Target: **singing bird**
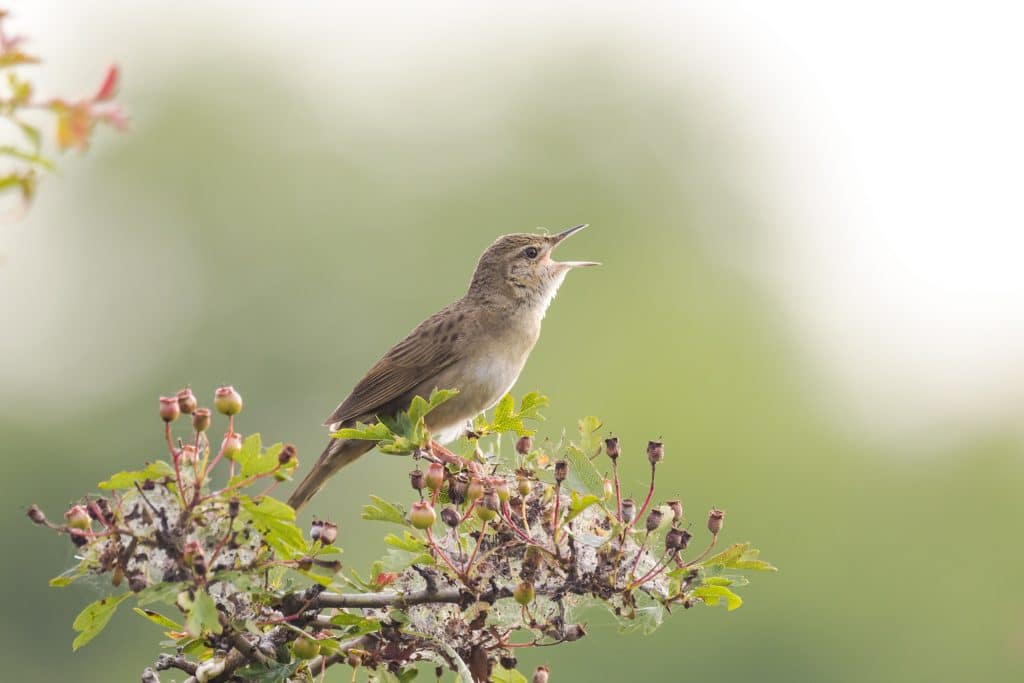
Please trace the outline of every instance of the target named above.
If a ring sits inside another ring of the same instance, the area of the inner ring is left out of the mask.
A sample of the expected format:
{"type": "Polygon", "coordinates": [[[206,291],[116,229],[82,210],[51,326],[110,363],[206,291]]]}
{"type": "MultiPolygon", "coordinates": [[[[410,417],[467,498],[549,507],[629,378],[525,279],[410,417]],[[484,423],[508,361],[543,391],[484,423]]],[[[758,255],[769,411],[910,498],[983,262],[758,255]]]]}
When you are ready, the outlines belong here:
{"type": "MultiPolygon", "coordinates": [[[[578,225],[553,235],[520,233],[501,236],[485,250],[479,260],[466,294],[419,324],[407,337],[392,348],[372,367],[323,424],[332,431],[374,421],[380,416],[392,416],[407,408],[414,396],[428,397],[433,389],[457,389],[459,393],[430,412],[424,420],[433,440],[443,444],[455,440],[475,416],[495,405],[513,386],[539,336],[543,317],[568,272],[574,268],[600,265],[589,261],[556,261],[551,258],[553,250],[566,239],[588,226],[578,225]]],[[[370,440],[332,439],[311,471],[292,494],[288,503],[297,510],[307,503],[329,477],[374,447],[370,440]]]]}

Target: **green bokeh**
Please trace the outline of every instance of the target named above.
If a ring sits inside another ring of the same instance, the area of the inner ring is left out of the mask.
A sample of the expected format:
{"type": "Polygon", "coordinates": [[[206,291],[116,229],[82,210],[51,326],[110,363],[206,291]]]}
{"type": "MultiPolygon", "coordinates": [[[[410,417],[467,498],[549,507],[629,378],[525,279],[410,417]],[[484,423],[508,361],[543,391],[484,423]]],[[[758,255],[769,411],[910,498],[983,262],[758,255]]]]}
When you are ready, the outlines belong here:
{"type": "MultiPolygon", "coordinates": [[[[7,475],[2,480],[6,545],[0,630],[6,680],[133,680],[154,659],[159,630],[123,609],[103,636],[72,657],[71,619],[103,586],[49,589],[45,581],[71,564],[71,545],[28,525],[22,508],[37,501],[55,517],[71,499],[109,474],[161,453],[155,398],[189,383],[205,398],[219,382],[232,381],[247,397],[241,430],[297,443],[305,472],[326,439],[318,425],[369,365],[418,321],[461,293],[479,253],[499,233],[588,222],[593,226],[565,247],[565,257],[604,261],[604,268],[571,274],[545,321],[545,331],[515,392],[541,389],[553,400],[542,433],[554,436],[584,414],[599,414],[624,443],[627,489],[640,494],[646,471],[642,444],[660,434],[669,445],[660,490],[677,492],[696,519],[713,504],[728,510],[725,541],[752,540],[782,571],[754,577],[741,610],[681,610],[653,637],[617,636],[610,620],[595,613],[588,637],[576,644],[522,654],[523,670],[547,662],[554,681],[612,680],[825,681],[1012,680],[1021,674],[1024,596],[1019,586],[1022,465],[1020,440],[984,434],[926,456],[883,451],[860,440],[824,408],[771,300],[751,281],[708,253],[712,242],[756,264],[769,220],[744,181],[752,169],[735,131],[699,89],[673,89],[586,51],[537,59],[534,76],[510,92],[488,79],[484,63],[438,90],[397,86],[378,102],[312,97],[276,76],[239,64],[183,64],[178,78],[130,84],[125,96],[137,125],[129,136],[105,139],[93,157],[70,161],[63,184],[47,184],[40,201],[82,220],[35,222],[82,262],[75,278],[59,295],[79,312],[78,324],[113,319],[121,333],[104,338],[100,371],[119,378],[118,390],[64,411],[59,395],[0,416],[7,475]],[[473,124],[441,116],[440,103],[486,101],[491,115],[473,124]],[[144,349],[127,329],[154,324],[171,320],[173,333],[144,349]],[[91,268],[92,257],[113,251],[132,268],[91,268]],[[124,294],[99,302],[90,292],[104,286],[124,294]],[[161,287],[139,273],[164,273],[161,287]]],[[[364,568],[382,552],[383,528],[357,520],[368,493],[407,499],[407,461],[371,454],[333,481],[307,511],[340,521],[348,566],[364,568]]]]}

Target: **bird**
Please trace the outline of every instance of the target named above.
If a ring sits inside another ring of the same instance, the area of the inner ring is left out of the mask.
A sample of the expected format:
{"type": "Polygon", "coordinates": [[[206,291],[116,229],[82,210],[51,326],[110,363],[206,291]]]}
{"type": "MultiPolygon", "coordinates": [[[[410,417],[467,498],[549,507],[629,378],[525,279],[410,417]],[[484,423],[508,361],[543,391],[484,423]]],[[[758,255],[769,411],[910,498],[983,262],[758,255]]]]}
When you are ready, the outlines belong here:
{"type": "MultiPolygon", "coordinates": [[[[581,223],[555,234],[512,233],[498,237],[481,255],[465,294],[421,323],[377,361],[323,423],[331,432],[393,416],[408,408],[415,396],[428,397],[434,389],[458,389],[458,393],[426,414],[425,425],[433,442],[445,445],[459,437],[473,418],[492,407],[513,387],[540,335],[542,319],[570,269],[601,265],[591,261],[554,261],[551,253],[566,239],[589,226],[581,223]]],[[[299,511],[334,474],[373,448],[373,441],[332,438],[314,466],[290,496],[288,504],[299,511]]]]}

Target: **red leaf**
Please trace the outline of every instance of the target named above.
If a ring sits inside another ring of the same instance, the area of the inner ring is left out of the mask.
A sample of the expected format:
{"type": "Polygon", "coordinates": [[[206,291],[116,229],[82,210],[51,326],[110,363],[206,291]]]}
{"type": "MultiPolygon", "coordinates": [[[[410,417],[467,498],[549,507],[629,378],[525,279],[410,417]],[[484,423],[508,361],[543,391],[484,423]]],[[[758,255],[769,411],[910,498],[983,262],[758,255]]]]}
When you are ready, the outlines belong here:
{"type": "Polygon", "coordinates": [[[110,66],[102,85],[93,98],[94,101],[106,101],[110,100],[115,96],[119,79],[119,70],[116,64],[110,66]]]}

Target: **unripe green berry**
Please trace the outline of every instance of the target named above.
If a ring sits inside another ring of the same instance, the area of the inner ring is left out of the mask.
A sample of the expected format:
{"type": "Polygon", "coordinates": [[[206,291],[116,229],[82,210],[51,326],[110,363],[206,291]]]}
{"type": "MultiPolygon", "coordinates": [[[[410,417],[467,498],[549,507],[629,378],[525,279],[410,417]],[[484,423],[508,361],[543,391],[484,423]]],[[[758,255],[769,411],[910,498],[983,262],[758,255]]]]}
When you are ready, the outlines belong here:
{"type": "Polygon", "coordinates": [[[466,496],[469,501],[476,501],[482,498],[484,494],[484,483],[477,477],[473,477],[468,486],[466,496]]]}
{"type": "Polygon", "coordinates": [[[426,475],[426,486],[432,491],[436,491],[443,485],[445,473],[445,469],[443,465],[439,463],[431,463],[428,467],[426,475]]]}
{"type": "Polygon", "coordinates": [[[516,602],[523,606],[527,606],[534,600],[535,594],[534,585],[530,582],[526,581],[522,581],[518,583],[513,592],[513,596],[516,602]]]}
{"type": "Polygon", "coordinates": [[[409,520],[414,527],[422,530],[430,528],[436,522],[436,514],[431,504],[426,501],[416,501],[411,507],[409,515],[409,520]]]}
{"type": "Polygon", "coordinates": [[[292,650],[296,657],[300,659],[307,660],[312,659],[318,656],[321,648],[320,643],[314,639],[307,636],[301,636],[293,642],[292,650]]]}
{"type": "Polygon", "coordinates": [[[238,456],[242,449],[242,439],[240,434],[236,433],[229,433],[224,439],[221,447],[225,457],[230,460],[234,460],[238,456]]]}
{"type": "Polygon", "coordinates": [[[509,483],[506,479],[502,478],[494,482],[494,489],[496,492],[501,503],[508,503],[510,496],[510,490],[509,483]]]}
{"type": "Polygon", "coordinates": [[[605,500],[611,499],[614,495],[614,484],[612,480],[605,478],[602,483],[603,489],[603,495],[605,500]]]}
{"type": "Polygon", "coordinates": [[[517,477],[517,490],[520,496],[524,498],[529,495],[532,489],[532,485],[529,479],[524,474],[519,474],[517,477]]]}
{"type": "Polygon", "coordinates": [[[88,511],[86,507],[82,505],[74,505],[65,512],[65,518],[68,526],[75,529],[88,530],[91,528],[91,519],[88,511]]]}
{"type": "Polygon", "coordinates": [[[222,386],[215,391],[214,405],[217,411],[222,414],[230,416],[240,413],[243,407],[242,396],[231,386],[222,386]]]}

